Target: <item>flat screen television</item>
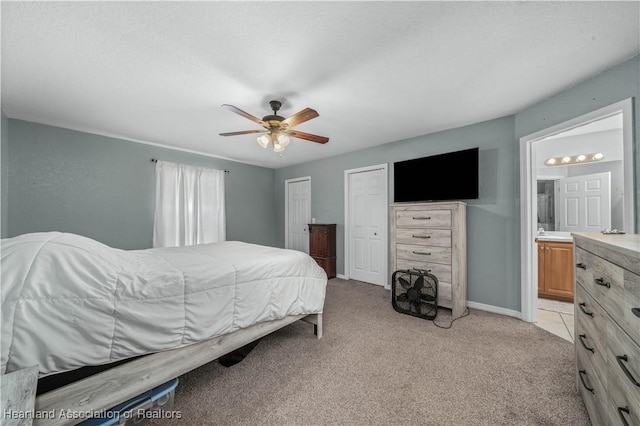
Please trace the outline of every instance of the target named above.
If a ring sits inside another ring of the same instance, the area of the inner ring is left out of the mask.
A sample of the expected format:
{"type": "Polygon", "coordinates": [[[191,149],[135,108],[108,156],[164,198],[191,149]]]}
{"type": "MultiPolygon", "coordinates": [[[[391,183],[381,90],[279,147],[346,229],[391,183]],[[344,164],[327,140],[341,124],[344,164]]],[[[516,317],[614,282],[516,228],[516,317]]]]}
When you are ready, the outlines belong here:
{"type": "Polygon", "coordinates": [[[466,200],[479,198],[479,147],[463,150],[402,161],[394,163],[394,202],[416,202],[466,200]]]}

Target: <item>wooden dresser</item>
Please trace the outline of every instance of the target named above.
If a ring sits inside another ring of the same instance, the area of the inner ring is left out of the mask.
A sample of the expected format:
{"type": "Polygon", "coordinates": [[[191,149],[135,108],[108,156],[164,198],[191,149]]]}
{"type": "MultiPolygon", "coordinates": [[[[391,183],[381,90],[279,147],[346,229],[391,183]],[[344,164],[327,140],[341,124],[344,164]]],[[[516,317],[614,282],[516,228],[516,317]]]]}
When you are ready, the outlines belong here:
{"type": "Polygon", "coordinates": [[[429,271],[438,278],[438,305],[452,309],[452,317],[457,318],[464,314],[467,304],[466,223],[466,203],[462,202],[398,204],[391,205],[390,232],[390,253],[392,270],[423,269],[429,271]]]}
{"type": "Polygon", "coordinates": [[[309,228],[309,254],[325,271],[329,279],[336,277],[336,224],[308,224],[309,228]]]}
{"type": "Polygon", "coordinates": [[[575,327],[576,385],[594,425],[640,425],[640,235],[604,235],[600,233],[573,233],[575,258],[575,327]]]}

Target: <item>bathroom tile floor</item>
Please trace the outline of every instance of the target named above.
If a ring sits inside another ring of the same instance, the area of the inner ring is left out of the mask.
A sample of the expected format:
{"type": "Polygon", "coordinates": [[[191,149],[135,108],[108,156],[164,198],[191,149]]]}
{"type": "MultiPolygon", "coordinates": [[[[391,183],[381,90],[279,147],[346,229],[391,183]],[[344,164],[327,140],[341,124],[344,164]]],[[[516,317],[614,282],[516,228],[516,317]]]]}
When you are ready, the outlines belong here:
{"type": "Polygon", "coordinates": [[[536,325],[570,342],[574,343],[574,305],[571,303],[562,302],[548,299],[538,298],[538,320],[536,325]]]}

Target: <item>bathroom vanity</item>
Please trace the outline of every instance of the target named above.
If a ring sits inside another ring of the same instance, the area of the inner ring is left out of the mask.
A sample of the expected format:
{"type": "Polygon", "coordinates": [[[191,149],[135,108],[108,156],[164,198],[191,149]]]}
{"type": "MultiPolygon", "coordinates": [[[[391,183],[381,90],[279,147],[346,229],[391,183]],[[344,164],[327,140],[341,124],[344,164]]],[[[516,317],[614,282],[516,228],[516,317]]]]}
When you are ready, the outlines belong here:
{"type": "Polygon", "coordinates": [[[566,232],[558,232],[548,231],[543,233],[539,233],[536,239],[538,246],[538,296],[540,297],[573,303],[574,295],[574,262],[573,239],[570,233],[566,232]]]}

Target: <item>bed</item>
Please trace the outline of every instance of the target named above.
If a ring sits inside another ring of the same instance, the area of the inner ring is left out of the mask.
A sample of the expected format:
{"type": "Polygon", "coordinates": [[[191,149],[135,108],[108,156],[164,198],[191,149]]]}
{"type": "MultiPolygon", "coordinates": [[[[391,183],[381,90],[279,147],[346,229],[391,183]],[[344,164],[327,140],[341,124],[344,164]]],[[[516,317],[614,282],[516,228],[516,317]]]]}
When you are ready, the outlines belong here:
{"type": "MultiPolygon", "coordinates": [[[[115,249],[88,238],[69,233],[46,232],[23,235],[2,241],[2,317],[0,354],[2,375],[37,365],[40,377],[71,371],[82,367],[102,365],[129,359],[134,360],[91,377],[39,396],[36,401],[36,410],[104,410],[247,344],[295,321],[302,319],[312,323],[319,339],[322,334],[322,317],[327,279],[325,272],[311,257],[302,252],[233,241],[184,247],[137,250],[115,249]]],[[[42,424],[73,424],[73,421],[49,421],[42,424]]]]}

